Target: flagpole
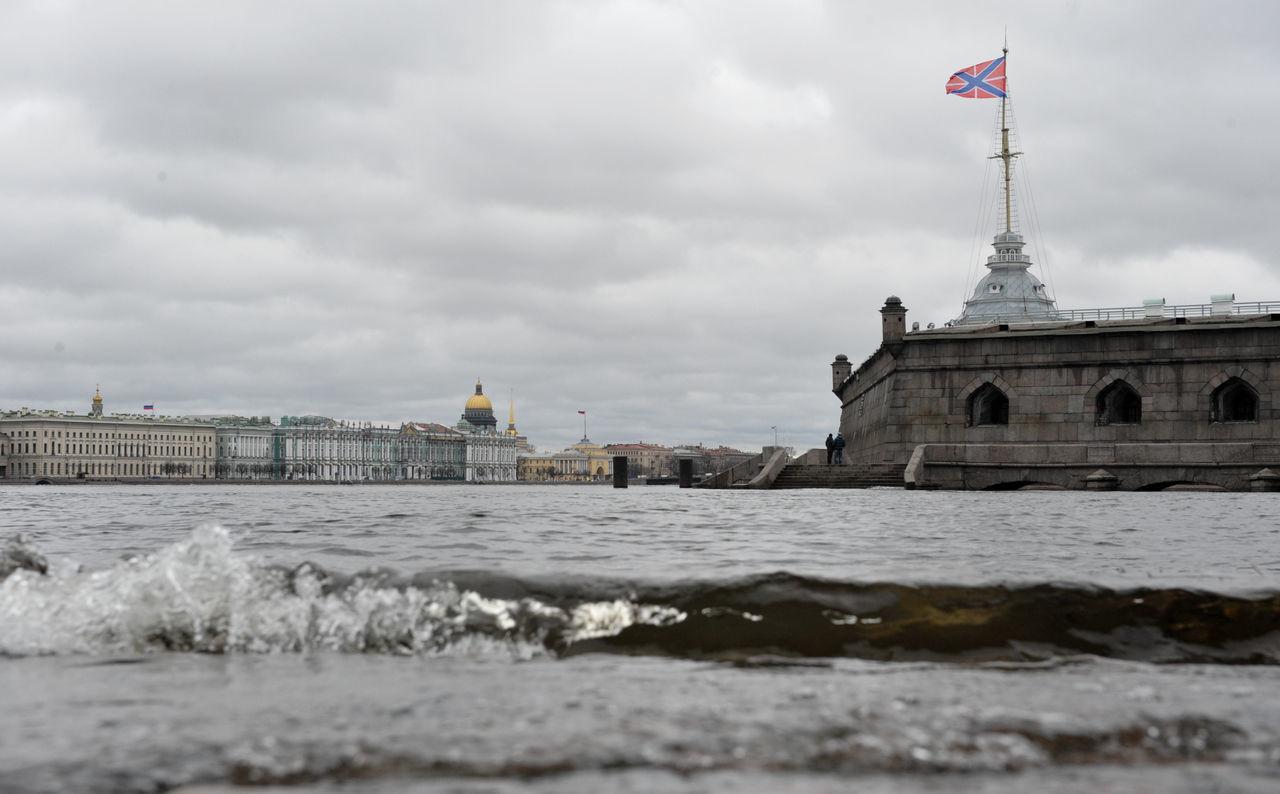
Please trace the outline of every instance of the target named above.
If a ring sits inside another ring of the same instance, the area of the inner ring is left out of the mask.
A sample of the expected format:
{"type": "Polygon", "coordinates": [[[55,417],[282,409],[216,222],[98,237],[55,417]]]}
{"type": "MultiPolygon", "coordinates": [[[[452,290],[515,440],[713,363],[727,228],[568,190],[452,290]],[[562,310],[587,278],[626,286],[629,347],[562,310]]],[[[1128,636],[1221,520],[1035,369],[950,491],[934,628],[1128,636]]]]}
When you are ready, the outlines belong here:
{"type": "Polygon", "coordinates": [[[1009,132],[1006,115],[1006,104],[1008,91],[1007,44],[1007,35],[1002,51],[1006,78],[1004,91],[1001,97],[1001,120],[1002,142],[1001,157],[1004,169],[1004,193],[1005,203],[1006,233],[1011,233],[1011,202],[1010,169],[1009,132]]]}

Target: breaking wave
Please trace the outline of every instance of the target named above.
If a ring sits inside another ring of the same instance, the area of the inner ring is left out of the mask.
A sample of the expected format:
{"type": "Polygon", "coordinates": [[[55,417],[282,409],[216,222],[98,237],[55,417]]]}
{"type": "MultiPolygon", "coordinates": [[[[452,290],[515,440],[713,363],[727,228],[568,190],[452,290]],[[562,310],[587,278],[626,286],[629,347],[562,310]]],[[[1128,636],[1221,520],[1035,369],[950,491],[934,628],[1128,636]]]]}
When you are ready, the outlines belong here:
{"type": "Polygon", "coordinates": [[[69,564],[51,564],[21,537],[0,551],[0,654],[133,653],[168,650],[225,653],[328,651],[398,654],[465,653],[496,649],[519,656],[618,653],[747,661],[761,656],[852,657],[882,660],[1037,661],[1082,654],[1150,662],[1280,664],[1280,593],[1244,597],[1175,588],[1116,590],[1057,584],[964,586],[839,582],[778,573],[726,580],[660,583],[588,578],[522,578],[479,572],[427,573],[405,578],[382,568],[344,576],[305,562],[293,567],[265,564],[235,551],[227,530],[202,526],[183,541],[101,571],[85,572],[69,564]]]}

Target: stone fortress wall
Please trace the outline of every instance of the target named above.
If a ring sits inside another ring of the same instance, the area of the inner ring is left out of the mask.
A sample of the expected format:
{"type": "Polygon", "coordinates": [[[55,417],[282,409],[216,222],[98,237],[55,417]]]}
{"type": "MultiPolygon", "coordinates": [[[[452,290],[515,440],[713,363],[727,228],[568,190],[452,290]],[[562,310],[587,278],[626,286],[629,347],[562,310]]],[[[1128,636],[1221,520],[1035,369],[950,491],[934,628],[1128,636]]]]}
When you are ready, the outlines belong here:
{"type": "Polygon", "coordinates": [[[1280,465],[1280,314],[1237,315],[973,326],[906,332],[906,309],[892,297],[882,310],[884,333],[881,347],[855,371],[844,356],[833,362],[833,389],[841,401],[841,431],[846,439],[848,461],[908,464],[908,481],[924,487],[1008,487],[1035,482],[1069,488],[1098,487],[1145,488],[1177,483],[1199,483],[1237,489],[1269,487],[1269,477],[1251,481],[1264,467],[1280,465]]]}

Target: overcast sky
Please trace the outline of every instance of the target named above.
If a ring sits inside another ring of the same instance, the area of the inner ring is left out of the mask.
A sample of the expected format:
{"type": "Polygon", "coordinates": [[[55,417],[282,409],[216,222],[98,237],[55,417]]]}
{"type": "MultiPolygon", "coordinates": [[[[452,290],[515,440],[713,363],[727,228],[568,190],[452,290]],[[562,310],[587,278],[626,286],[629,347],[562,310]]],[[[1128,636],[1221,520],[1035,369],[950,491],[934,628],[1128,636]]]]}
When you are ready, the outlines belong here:
{"type": "Polygon", "coordinates": [[[1158,2],[642,2],[76,3],[4,2],[0,33],[0,405],[84,409],[99,382],[110,410],[133,411],[152,401],[162,413],[320,414],[351,419],[455,423],[479,376],[505,424],[507,396],[514,389],[520,428],[542,449],[559,449],[581,436],[579,409],[586,409],[592,440],[726,443],[754,449],[773,441],[816,447],[839,420],[828,367],[836,352],[859,362],[879,344],[878,307],[896,293],[921,324],[955,317],[968,290],[996,102],[946,97],[943,87],[952,71],[997,56],[1008,26],[1009,84],[1050,271],[1042,273],[1062,308],[1138,305],[1146,296],[1193,304],[1232,290],[1242,300],[1280,300],[1280,3],[1158,2]]]}

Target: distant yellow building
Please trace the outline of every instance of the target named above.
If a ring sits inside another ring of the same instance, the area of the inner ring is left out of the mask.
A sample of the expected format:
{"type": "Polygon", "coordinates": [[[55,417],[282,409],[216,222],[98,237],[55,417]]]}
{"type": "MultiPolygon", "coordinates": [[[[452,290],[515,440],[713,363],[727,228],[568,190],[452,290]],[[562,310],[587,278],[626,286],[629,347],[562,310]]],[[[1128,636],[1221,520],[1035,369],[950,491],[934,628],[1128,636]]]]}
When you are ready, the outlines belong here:
{"type": "Polygon", "coordinates": [[[531,482],[551,481],[555,477],[555,464],[552,454],[534,454],[520,454],[517,458],[517,480],[531,482]]]}
{"type": "Polygon", "coordinates": [[[603,448],[585,439],[562,452],[539,454],[523,454],[518,457],[517,470],[518,479],[530,482],[589,482],[606,480],[612,477],[611,457],[603,448]]]}
{"type": "Polygon", "coordinates": [[[608,451],[584,437],[581,441],[569,448],[580,452],[586,456],[587,480],[606,479],[612,477],[612,457],[608,451]]]}

